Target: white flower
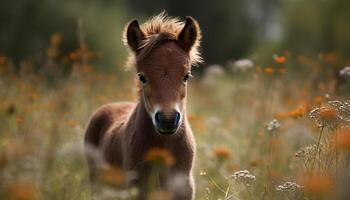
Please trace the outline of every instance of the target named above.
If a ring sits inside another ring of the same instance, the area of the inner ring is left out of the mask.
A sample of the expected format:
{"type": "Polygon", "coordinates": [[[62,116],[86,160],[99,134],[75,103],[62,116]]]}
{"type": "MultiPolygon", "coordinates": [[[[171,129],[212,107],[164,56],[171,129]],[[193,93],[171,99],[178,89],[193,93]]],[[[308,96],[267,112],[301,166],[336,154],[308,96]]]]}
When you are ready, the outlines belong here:
{"type": "Polygon", "coordinates": [[[279,122],[278,123],[277,119],[273,119],[273,120],[269,122],[266,126],[267,131],[272,132],[276,130],[281,126],[279,122]]]}
{"type": "Polygon", "coordinates": [[[254,62],[249,59],[242,59],[238,60],[234,62],[229,63],[230,67],[231,65],[231,70],[234,72],[244,72],[254,67],[254,62]]]}
{"type": "Polygon", "coordinates": [[[212,65],[208,66],[205,70],[205,75],[208,76],[220,76],[224,74],[224,70],[222,66],[214,64],[215,65],[212,65]]]}
{"type": "Polygon", "coordinates": [[[346,66],[348,67],[345,67],[339,71],[339,75],[344,78],[349,79],[350,79],[350,66],[346,66]]]}
{"type": "Polygon", "coordinates": [[[236,172],[230,177],[232,178],[236,181],[244,184],[247,186],[253,185],[252,184],[256,179],[257,178],[253,175],[247,170],[240,170],[236,172]]]}

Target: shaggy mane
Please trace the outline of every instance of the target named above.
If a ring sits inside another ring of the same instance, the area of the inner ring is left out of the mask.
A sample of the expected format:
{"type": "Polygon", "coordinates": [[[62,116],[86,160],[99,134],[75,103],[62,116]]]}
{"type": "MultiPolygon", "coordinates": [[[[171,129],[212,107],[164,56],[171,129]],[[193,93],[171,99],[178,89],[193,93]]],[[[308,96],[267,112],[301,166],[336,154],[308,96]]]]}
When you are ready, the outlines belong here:
{"type": "MultiPolygon", "coordinates": [[[[168,16],[165,11],[153,17],[140,26],[141,30],[145,34],[145,38],[142,42],[142,44],[139,48],[141,49],[140,53],[136,56],[134,52],[130,51],[127,63],[127,66],[133,66],[136,64],[136,60],[141,59],[146,56],[155,48],[165,41],[171,40],[176,41],[178,38],[178,36],[185,24],[185,23],[178,18],[168,16]]],[[[190,60],[191,65],[195,65],[196,66],[202,62],[202,58],[199,51],[199,48],[201,36],[200,30],[196,41],[189,52],[190,60]]],[[[124,45],[128,47],[128,44],[126,34],[126,28],[123,35],[123,41],[124,45]]]]}

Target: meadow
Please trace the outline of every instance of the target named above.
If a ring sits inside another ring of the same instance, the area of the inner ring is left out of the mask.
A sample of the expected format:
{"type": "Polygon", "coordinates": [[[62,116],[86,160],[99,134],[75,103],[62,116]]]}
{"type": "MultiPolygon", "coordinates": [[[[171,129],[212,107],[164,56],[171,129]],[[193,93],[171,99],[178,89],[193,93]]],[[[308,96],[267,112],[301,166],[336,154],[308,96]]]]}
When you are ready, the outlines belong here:
{"type": "MultiPolygon", "coordinates": [[[[350,195],[347,189],[350,179],[348,172],[350,151],[350,68],[344,68],[350,64],[350,60],[335,52],[311,55],[302,55],[292,52],[286,51],[264,55],[254,54],[248,59],[230,61],[224,66],[215,65],[193,68],[194,78],[189,81],[188,107],[190,122],[197,142],[197,155],[195,165],[196,199],[248,200],[267,199],[348,199],[350,195]]],[[[89,51],[83,46],[67,55],[59,55],[57,50],[61,39],[56,35],[51,38],[51,45],[48,49],[46,61],[39,68],[29,61],[24,61],[18,66],[14,66],[8,57],[0,55],[0,199],[30,200],[35,199],[91,199],[91,189],[89,184],[87,167],[83,151],[83,142],[84,130],[93,111],[103,104],[115,101],[134,101],[138,99],[137,94],[135,70],[121,67],[112,72],[104,72],[95,68],[93,59],[102,59],[98,54],[89,51]]],[[[100,193],[93,199],[133,199],[138,193],[134,190],[115,190],[113,186],[124,183],[125,179],[123,172],[107,167],[99,176],[102,183],[100,193]]],[[[171,198],[163,191],[154,191],[148,199],[166,199],[171,198]]],[[[172,155],[161,153],[154,155],[157,160],[167,164],[172,155]]]]}

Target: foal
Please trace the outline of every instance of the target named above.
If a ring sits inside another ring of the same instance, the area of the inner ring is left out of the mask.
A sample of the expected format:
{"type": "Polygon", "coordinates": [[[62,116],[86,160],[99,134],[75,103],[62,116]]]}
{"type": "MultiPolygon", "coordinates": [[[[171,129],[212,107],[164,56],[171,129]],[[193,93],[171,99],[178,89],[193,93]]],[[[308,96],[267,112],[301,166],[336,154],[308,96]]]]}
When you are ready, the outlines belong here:
{"type": "MultiPolygon", "coordinates": [[[[167,17],[164,13],[152,18],[140,27],[137,20],[130,22],[126,27],[124,33],[124,42],[131,50],[129,61],[136,67],[137,74],[139,81],[139,101],[135,103],[124,102],[107,104],[98,109],[92,116],[85,134],[85,145],[96,148],[101,151],[104,158],[109,164],[127,172],[134,171],[138,175],[128,182],[128,186],[136,186],[139,190],[139,199],[147,199],[147,184],[154,173],[152,165],[145,160],[145,154],[150,150],[156,148],[164,149],[174,157],[175,162],[164,170],[158,170],[157,177],[158,187],[172,194],[173,199],[189,200],[193,199],[194,185],[192,174],[193,163],[195,154],[195,144],[191,129],[187,118],[186,107],[187,82],[191,75],[191,65],[195,65],[201,61],[198,51],[200,36],[200,29],[197,22],[191,17],[187,17],[184,23],[175,18],[167,17]]],[[[87,153],[88,162],[92,179],[95,179],[95,171],[99,164],[87,153]]]]}

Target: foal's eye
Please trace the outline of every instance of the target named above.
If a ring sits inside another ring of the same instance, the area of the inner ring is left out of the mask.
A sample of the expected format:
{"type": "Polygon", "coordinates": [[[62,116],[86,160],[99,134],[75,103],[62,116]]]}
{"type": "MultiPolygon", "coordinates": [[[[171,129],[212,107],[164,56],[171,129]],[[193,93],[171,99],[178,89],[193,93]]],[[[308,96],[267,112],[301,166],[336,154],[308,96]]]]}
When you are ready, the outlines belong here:
{"type": "Polygon", "coordinates": [[[146,84],[147,81],[144,75],[140,73],[138,73],[138,75],[139,79],[142,84],[146,84]]]}
{"type": "Polygon", "coordinates": [[[190,77],[192,77],[191,73],[189,73],[185,75],[183,79],[183,82],[186,83],[190,77]]]}

